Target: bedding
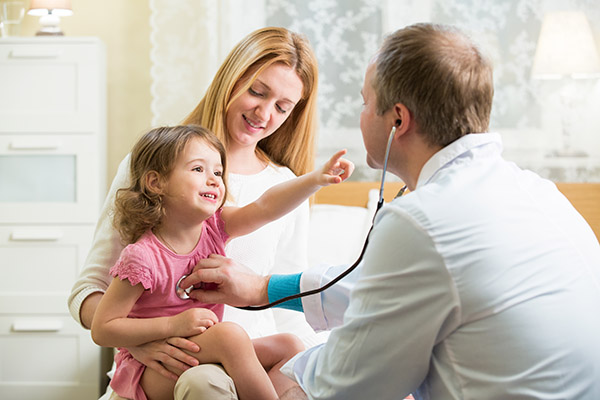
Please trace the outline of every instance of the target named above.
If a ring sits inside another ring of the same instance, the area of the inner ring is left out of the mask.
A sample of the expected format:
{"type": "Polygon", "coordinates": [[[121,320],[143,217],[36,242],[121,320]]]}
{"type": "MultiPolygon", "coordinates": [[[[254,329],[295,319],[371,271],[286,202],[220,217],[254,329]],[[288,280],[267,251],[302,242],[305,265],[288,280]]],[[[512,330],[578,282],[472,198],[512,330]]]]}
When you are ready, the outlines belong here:
{"type": "Polygon", "coordinates": [[[309,239],[309,246],[308,265],[311,267],[323,264],[332,265],[352,264],[358,258],[371,225],[376,208],[378,197],[378,190],[369,190],[367,207],[349,206],[334,204],[312,204],[310,212],[309,239]]]}

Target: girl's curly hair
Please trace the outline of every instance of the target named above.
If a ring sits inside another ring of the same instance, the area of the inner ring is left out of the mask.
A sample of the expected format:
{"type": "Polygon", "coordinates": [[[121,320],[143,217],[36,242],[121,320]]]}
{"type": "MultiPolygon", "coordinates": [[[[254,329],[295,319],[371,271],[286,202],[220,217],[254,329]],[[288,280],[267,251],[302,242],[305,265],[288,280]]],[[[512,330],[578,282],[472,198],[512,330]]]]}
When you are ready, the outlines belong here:
{"type": "Polygon", "coordinates": [[[177,158],[181,153],[191,138],[200,138],[220,153],[223,170],[223,179],[225,190],[222,206],[227,197],[226,170],[226,154],[224,146],[211,131],[198,125],[179,125],[171,127],[161,127],[153,129],[142,136],[132,149],[130,161],[130,187],[119,189],[116,194],[113,220],[113,224],[120,234],[123,241],[127,244],[135,242],[148,230],[159,226],[164,215],[162,200],[162,195],[147,186],[147,177],[150,172],[156,172],[161,179],[167,178],[171,172],[177,158]]]}

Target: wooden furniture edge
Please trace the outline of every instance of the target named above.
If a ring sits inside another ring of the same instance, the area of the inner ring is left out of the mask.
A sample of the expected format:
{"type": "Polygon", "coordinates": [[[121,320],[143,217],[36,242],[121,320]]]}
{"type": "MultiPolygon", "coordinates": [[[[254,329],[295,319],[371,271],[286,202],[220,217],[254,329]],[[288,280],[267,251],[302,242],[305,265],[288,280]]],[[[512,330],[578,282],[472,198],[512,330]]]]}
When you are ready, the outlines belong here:
{"type": "MultiPolygon", "coordinates": [[[[586,220],[594,232],[597,238],[600,240],[600,183],[557,183],[558,189],[563,193],[576,209],[586,220]]],[[[315,203],[320,204],[334,204],[347,206],[366,207],[368,202],[368,194],[371,189],[379,190],[379,183],[370,181],[358,182],[351,181],[336,185],[331,185],[323,188],[316,193],[315,198],[315,203]]],[[[400,182],[389,182],[385,184],[384,193],[385,202],[391,201],[404,184],[400,182]]]]}

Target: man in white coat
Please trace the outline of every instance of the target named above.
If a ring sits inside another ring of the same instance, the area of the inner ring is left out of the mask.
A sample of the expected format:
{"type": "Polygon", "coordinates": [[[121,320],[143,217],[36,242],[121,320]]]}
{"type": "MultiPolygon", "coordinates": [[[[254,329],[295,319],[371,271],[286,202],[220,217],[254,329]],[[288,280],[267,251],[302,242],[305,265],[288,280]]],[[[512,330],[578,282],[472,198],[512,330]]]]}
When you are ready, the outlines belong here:
{"type": "MultiPolygon", "coordinates": [[[[323,293],[284,303],[284,307],[303,311],[313,328],[333,329],[326,343],[299,354],[284,367],[299,384],[299,389],[285,394],[284,399],[401,399],[411,393],[418,399],[600,399],[600,246],[589,226],[552,183],[503,159],[500,136],[487,132],[493,96],[492,67],[467,37],[448,27],[420,23],[400,30],[387,38],[366,71],[362,93],[364,104],[360,122],[370,167],[382,168],[388,136],[392,136],[388,169],[406,183],[411,192],[385,205],[377,215],[363,260],[355,272],[323,293]]],[[[337,275],[338,269],[311,270],[297,275],[259,277],[227,258],[212,255],[182,284],[186,286],[201,282],[216,282],[216,291],[195,290],[192,295],[204,302],[223,302],[233,305],[263,304],[300,291],[319,287],[337,275]]]]}

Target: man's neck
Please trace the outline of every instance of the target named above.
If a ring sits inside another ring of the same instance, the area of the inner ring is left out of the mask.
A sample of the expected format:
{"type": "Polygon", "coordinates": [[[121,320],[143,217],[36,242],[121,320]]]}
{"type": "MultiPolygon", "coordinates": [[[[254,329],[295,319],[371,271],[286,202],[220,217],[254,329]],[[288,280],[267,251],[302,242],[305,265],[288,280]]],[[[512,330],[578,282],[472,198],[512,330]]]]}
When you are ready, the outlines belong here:
{"type": "Polygon", "coordinates": [[[437,146],[432,146],[424,142],[420,135],[413,135],[398,146],[400,154],[394,158],[397,165],[392,171],[395,175],[399,176],[408,187],[411,192],[415,190],[422,170],[427,161],[443,147],[437,146]]]}

